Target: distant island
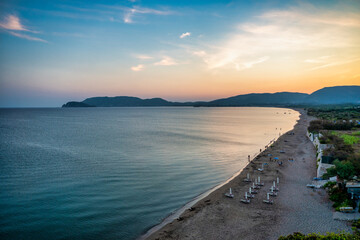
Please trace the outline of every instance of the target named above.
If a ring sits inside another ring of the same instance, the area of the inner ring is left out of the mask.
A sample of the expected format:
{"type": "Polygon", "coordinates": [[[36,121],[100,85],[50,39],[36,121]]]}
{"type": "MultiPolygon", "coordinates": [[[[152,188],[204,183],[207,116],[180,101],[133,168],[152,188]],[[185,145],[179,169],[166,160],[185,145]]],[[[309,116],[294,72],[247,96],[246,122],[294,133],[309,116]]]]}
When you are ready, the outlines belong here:
{"type": "Polygon", "coordinates": [[[71,107],[147,107],[170,106],[182,106],[205,107],[224,107],[247,106],[290,106],[313,105],[338,104],[360,104],[360,86],[336,86],[332,87],[325,87],[310,94],[294,92],[261,93],[254,93],[235,96],[206,102],[207,101],[185,102],[173,102],[160,98],[143,99],[135,97],[126,96],[108,97],[94,97],[88,98],[81,102],[71,101],[63,105],[64,108],[71,107]]]}

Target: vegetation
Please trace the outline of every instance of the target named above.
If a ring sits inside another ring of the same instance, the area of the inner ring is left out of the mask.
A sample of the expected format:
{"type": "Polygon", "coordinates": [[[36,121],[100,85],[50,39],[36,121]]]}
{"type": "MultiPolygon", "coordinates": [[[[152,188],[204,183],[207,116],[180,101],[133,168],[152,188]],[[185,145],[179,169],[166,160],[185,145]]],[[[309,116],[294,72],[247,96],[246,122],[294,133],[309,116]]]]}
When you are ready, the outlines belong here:
{"type": "Polygon", "coordinates": [[[360,106],[358,105],[328,105],[330,106],[325,106],[313,107],[308,109],[308,115],[316,117],[320,119],[333,121],[340,120],[360,119],[360,106]]]}
{"type": "Polygon", "coordinates": [[[309,126],[308,129],[309,132],[313,132],[318,133],[322,130],[351,130],[355,128],[359,128],[360,126],[360,125],[354,122],[344,122],[340,121],[334,122],[327,120],[313,120],[315,121],[311,121],[309,126]]]}
{"type": "Polygon", "coordinates": [[[340,209],[340,207],[351,207],[355,208],[356,207],[356,203],[354,200],[350,199],[346,189],[344,185],[342,184],[338,184],[335,182],[330,183],[330,182],[324,185],[329,195],[330,200],[334,202],[333,205],[333,206],[338,212],[340,209]]]}
{"type": "Polygon", "coordinates": [[[356,131],[358,132],[355,132],[351,135],[356,136],[360,136],[360,131],[356,131]]]}
{"type": "Polygon", "coordinates": [[[303,234],[298,232],[296,232],[292,234],[287,236],[282,236],[277,240],[359,240],[360,238],[360,236],[355,233],[354,234],[346,233],[328,233],[324,235],[320,234],[313,233],[306,235],[303,234]]]}
{"type": "Polygon", "coordinates": [[[325,144],[331,144],[333,146],[323,151],[324,156],[329,156],[336,160],[332,163],[336,166],[335,167],[327,169],[327,173],[322,177],[326,179],[333,176],[338,176],[342,179],[347,180],[352,179],[356,175],[360,175],[360,153],[356,153],[356,152],[352,145],[357,141],[347,137],[342,137],[345,136],[354,137],[358,139],[358,137],[345,134],[339,135],[333,132],[323,132],[322,135],[323,135],[320,139],[320,143],[325,144]]]}
{"type": "Polygon", "coordinates": [[[360,219],[356,220],[355,220],[352,225],[352,230],[353,230],[355,235],[358,236],[360,236],[360,219]]]}
{"type": "MultiPolygon", "coordinates": [[[[360,177],[360,146],[358,145],[360,142],[360,131],[357,130],[360,126],[357,121],[360,121],[360,107],[352,106],[341,107],[337,107],[325,108],[309,109],[308,113],[319,118],[320,119],[310,122],[308,129],[309,131],[315,133],[321,133],[322,137],[319,140],[321,144],[327,144],[331,146],[323,151],[323,159],[330,163],[334,160],[332,163],[334,167],[328,168],[326,173],[322,176],[325,180],[336,175],[341,180],[345,181],[354,179],[355,176],[360,177]]],[[[329,183],[324,186],[327,190],[330,200],[333,201],[333,207],[338,211],[342,207],[356,207],[356,202],[350,198],[344,183],[329,183]]],[[[312,236],[315,238],[305,238],[306,236],[300,236],[304,238],[289,238],[290,239],[332,239],[330,238],[324,238],[327,236],[312,236]]],[[[337,239],[349,239],[347,238],[334,238],[337,239]]],[[[358,239],[360,239],[359,234],[357,234],[358,239]]]]}
{"type": "Polygon", "coordinates": [[[314,233],[308,234],[307,235],[297,232],[294,233],[287,236],[281,236],[277,239],[280,240],[359,240],[360,238],[360,219],[355,221],[352,224],[352,228],[353,232],[352,234],[343,232],[344,233],[336,233],[318,234],[314,233]]]}
{"type": "Polygon", "coordinates": [[[354,145],[352,144],[357,144],[359,142],[360,138],[356,136],[352,135],[344,134],[343,133],[340,137],[344,140],[345,144],[354,145]]]}
{"type": "Polygon", "coordinates": [[[348,161],[342,161],[336,160],[332,163],[336,166],[327,169],[327,174],[326,172],[323,176],[324,179],[327,179],[334,176],[338,176],[341,179],[352,179],[356,173],[354,165],[352,162],[348,161]]]}
{"type": "Polygon", "coordinates": [[[355,152],[354,148],[350,145],[345,143],[344,139],[334,134],[332,134],[328,132],[323,132],[322,135],[323,135],[320,139],[320,143],[325,144],[330,144],[333,146],[323,151],[324,152],[324,156],[330,156],[341,161],[349,159],[355,152]]]}

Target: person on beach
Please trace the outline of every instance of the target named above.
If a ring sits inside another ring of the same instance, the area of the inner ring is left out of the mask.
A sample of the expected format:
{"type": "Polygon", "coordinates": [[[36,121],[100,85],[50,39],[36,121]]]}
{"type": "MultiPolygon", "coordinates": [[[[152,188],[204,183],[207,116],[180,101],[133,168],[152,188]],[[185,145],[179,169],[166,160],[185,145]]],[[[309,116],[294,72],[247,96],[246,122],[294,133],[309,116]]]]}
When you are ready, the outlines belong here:
{"type": "Polygon", "coordinates": [[[248,155],[248,160],[250,163],[250,155],[248,155]]]}

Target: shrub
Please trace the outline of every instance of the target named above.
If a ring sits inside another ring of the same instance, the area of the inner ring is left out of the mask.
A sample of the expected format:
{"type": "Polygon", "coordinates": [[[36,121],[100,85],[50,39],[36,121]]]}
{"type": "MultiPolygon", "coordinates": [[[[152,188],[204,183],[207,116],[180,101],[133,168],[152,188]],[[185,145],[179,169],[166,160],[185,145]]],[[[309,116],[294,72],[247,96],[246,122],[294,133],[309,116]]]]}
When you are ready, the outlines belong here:
{"type": "Polygon", "coordinates": [[[359,237],[354,233],[355,234],[345,233],[328,233],[324,235],[312,233],[307,235],[297,232],[287,236],[282,236],[277,239],[280,240],[359,240],[359,237]]]}
{"type": "Polygon", "coordinates": [[[359,137],[345,134],[344,134],[340,136],[344,141],[345,144],[351,145],[356,144],[358,143],[360,139],[359,137]]]}

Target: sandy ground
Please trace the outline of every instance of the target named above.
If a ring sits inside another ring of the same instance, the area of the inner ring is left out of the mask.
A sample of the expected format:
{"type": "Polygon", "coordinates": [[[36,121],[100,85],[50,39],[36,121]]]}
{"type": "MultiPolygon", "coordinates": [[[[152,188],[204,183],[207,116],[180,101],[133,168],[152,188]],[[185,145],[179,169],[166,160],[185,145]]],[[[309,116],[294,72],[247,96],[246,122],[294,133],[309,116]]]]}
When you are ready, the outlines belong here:
{"type": "Polygon", "coordinates": [[[315,148],[305,135],[308,124],[311,119],[303,111],[299,110],[302,114],[298,123],[293,130],[294,135],[284,134],[270,147],[262,153],[245,168],[242,173],[227,184],[212,193],[184,212],[179,219],[173,221],[151,235],[146,239],[204,239],[208,240],[217,239],[247,239],[251,240],[258,239],[277,239],[281,235],[290,234],[296,231],[306,233],[315,232],[322,233],[345,230],[350,232],[350,228],[346,222],[332,220],[332,213],[331,204],[327,199],[325,191],[306,188],[306,184],[311,182],[316,173],[315,148]],[[248,172],[252,179],[259,176],[264,184],[249,205],[240,202],[244,197],[244,193],[248,190],[252,183],[247,183],[243,181],[248,172]],[[278,176],[280,180],[278,197],[271,197],[275,204],[271,205],[262,203],[273,182],[278,176]],[[235,198],[227,198],[223,195],[232,187],[235,198]],[[263,173],[256,170],[261,167],[262,163],[266,163],[263,173]],[[277,157],[283,163],[280,167],[273,157],[277,157]],[[289,157],[295,160],[289,162],[289,157]],[[268,154],[272,155],[272,162],[268,154]]]}

